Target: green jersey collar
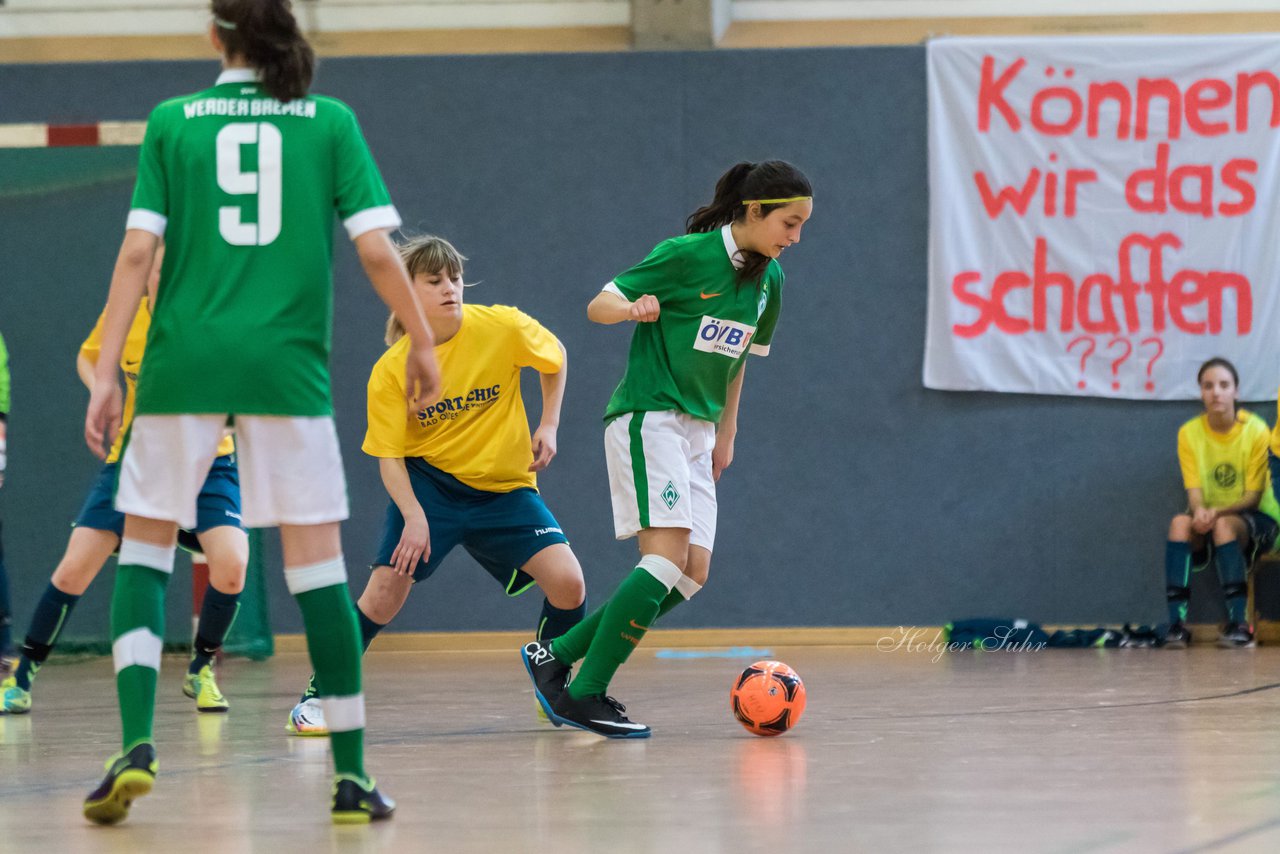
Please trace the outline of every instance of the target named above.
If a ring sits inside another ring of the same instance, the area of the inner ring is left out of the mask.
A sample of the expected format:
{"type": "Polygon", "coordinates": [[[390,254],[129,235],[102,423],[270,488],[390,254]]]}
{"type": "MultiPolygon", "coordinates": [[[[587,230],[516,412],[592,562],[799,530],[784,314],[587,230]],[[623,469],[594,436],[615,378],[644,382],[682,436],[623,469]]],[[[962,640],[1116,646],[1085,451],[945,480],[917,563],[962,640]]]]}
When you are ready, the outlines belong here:
{"type": "Polygon", "coordinates": [[[737,245],[733,237],[731,229],[731,225],[727,224],[721,228],[721,232],[725,248],[729,258],[735,269],[742,269],[745,265],[745,260],[740,249],[737,245]]]}
{"type": "Polygon", "coordinates": [[[249,68],[231,68],[221,72],[214,85],[220,85],[230,83],[241,83],[258,82],[259,78],[259,74],[257,70],[249,68]]]}

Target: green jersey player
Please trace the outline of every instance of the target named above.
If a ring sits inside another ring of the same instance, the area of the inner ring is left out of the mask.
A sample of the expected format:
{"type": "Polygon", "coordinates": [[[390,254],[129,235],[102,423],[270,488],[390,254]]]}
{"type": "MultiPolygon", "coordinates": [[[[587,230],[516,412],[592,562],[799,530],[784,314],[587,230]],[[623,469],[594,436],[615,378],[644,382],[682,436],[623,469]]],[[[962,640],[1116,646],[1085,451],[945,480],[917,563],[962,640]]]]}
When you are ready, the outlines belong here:
{"type": "Polygon", "coordinates": [[[521,652],[540,702],[552,721],[615,738],[648,737],[650,728],[627,719],[624,707],[606,693],[610,680],[655,620],[702,588],[708,574],[716,527],[716,480],[731,462],[747,354],[767,355],[780,312],[783,281],[778,255],[797,241],[813,209],[810,183],[796,167],[781,161],[737,164],[718,180],[713,201],[689,216],[686,235],[661,242],[643,262],[616,277],[588,305],[588,319],[601,324],[636,321],[625,373],[606,409],[605,442],[616,537],[638,537],[641,558],[610,599],[588,618],[550,643],[531,642],[521,652]],[[573,682],[568,681],[571,665],[583,661],[573,682]]]}
{"type": "Polygon", "coordinates": [[[347,516],[346,489],[333,420],[328,368],[332,311],[330,260],[333,213],[339,216],[375,289],[402,321],[412,342],[406,368],[406,395],[414,408],[436,396],[439,382],[430,331],[387,231],[401,223],[351,109],[337,100],[308,94],[315,56],[298,28],[287,0],[212,0],[211,41],[224,57],[223,72],[211,89],[160,103],[149,117],[130,214],[111,284],[96,375],[86,420],[86,440],[98,456],[120,421],[119,356],[160,237],[167,247],[137,392],[135,414],[121,459],[115,507],[126,515],[111,613],[113,650],[123,728],[123,751],[108,762],[106,779],[85,801],[84,815],[101,824],[121,821],[135,798],[150,791],[156,771],[151,719],[163,638],[164,590],[172,570],[176,529],[195,523],[196,497],[228,423],[237,434],[245,527],[280,526],[288,587],[300,605],[320,696],[325,703],[336,773],[332,809],[334,822],[352,823],[390,816],[395,804],[378,793],[363,767],[364,702],[361,687],[359,636],[341,549],[339,522],[347,516]]]}

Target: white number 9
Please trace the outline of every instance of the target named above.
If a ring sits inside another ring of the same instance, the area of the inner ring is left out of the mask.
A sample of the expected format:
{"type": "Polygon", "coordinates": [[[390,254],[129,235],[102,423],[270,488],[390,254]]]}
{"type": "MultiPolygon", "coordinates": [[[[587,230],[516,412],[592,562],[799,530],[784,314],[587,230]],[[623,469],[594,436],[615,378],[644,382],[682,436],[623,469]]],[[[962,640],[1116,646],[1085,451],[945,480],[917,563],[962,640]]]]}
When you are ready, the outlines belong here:
{"type": "Polygon", "coordinates": [[[280,131],[273,124],[265,123],[231,123],[221,128],[216,138],[217,185],[225,192],[234,195],[257,195],[257,223],[242,223],[243,208],[235,205],[219,207],[219,231],[224,240],[233,245],[250,246],[271,244],[278,236],[281,229],[282,194],[282,139],[280,131]],[[241,145],[258,145],[258,171],[244,172],[241,167],[241,145]]]}

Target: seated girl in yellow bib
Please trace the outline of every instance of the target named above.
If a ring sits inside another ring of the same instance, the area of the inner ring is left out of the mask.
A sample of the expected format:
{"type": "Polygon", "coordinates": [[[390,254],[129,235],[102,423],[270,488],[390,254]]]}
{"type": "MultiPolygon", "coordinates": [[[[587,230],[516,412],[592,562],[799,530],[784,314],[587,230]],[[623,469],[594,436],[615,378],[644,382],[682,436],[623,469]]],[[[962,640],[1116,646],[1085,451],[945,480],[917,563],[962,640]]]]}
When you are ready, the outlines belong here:
{"type": "Polygon", "coordinates": [[[1280,507],[1272,493],[1267,458],[1271,431],[1261,417],[1238,407],[1238,373],[1232,363],[1220,357],[1205,361],[1197,375],[1204,412],[1182,425],[1178,434],[1178,455],[1189,507],[1171,520],[1166,551],[1166,592],[1171,625],[1163,645],[1169,648],[1185,648],[1192,638],[1185,625],[1191,567],[1215,563],[1226,601],[1228,620],[1218,644],[1225,647],[1254,647],[1255,639],[1246,614],[1248,566],[1256,556],[1273,550],[1280,527],[1280,507]]]}

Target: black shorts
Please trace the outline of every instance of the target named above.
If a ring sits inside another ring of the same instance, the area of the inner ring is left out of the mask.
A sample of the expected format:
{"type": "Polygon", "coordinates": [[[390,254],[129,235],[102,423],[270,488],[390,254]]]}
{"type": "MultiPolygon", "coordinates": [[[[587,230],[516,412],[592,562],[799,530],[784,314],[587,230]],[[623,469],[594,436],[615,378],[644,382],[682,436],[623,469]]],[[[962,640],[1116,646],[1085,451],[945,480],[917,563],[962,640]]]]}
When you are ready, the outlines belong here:
{"type": "MultiPolygon", "coordinates": [[[[1259,556],[1271,552],[1275,546],[1280,529],[1280,524],[1266,514],[1254,509],[1237,514],[1244,522],[1247,530],[1246,541],[1239,545],[1247,566],[1251,566],[1259,556]]],[[[1214,546],[1211,534],[1206,534],[1200,547],[1192,552],[1191,559],[1193,571],[1202,571],[1212,562],[1214,546]]]]}

